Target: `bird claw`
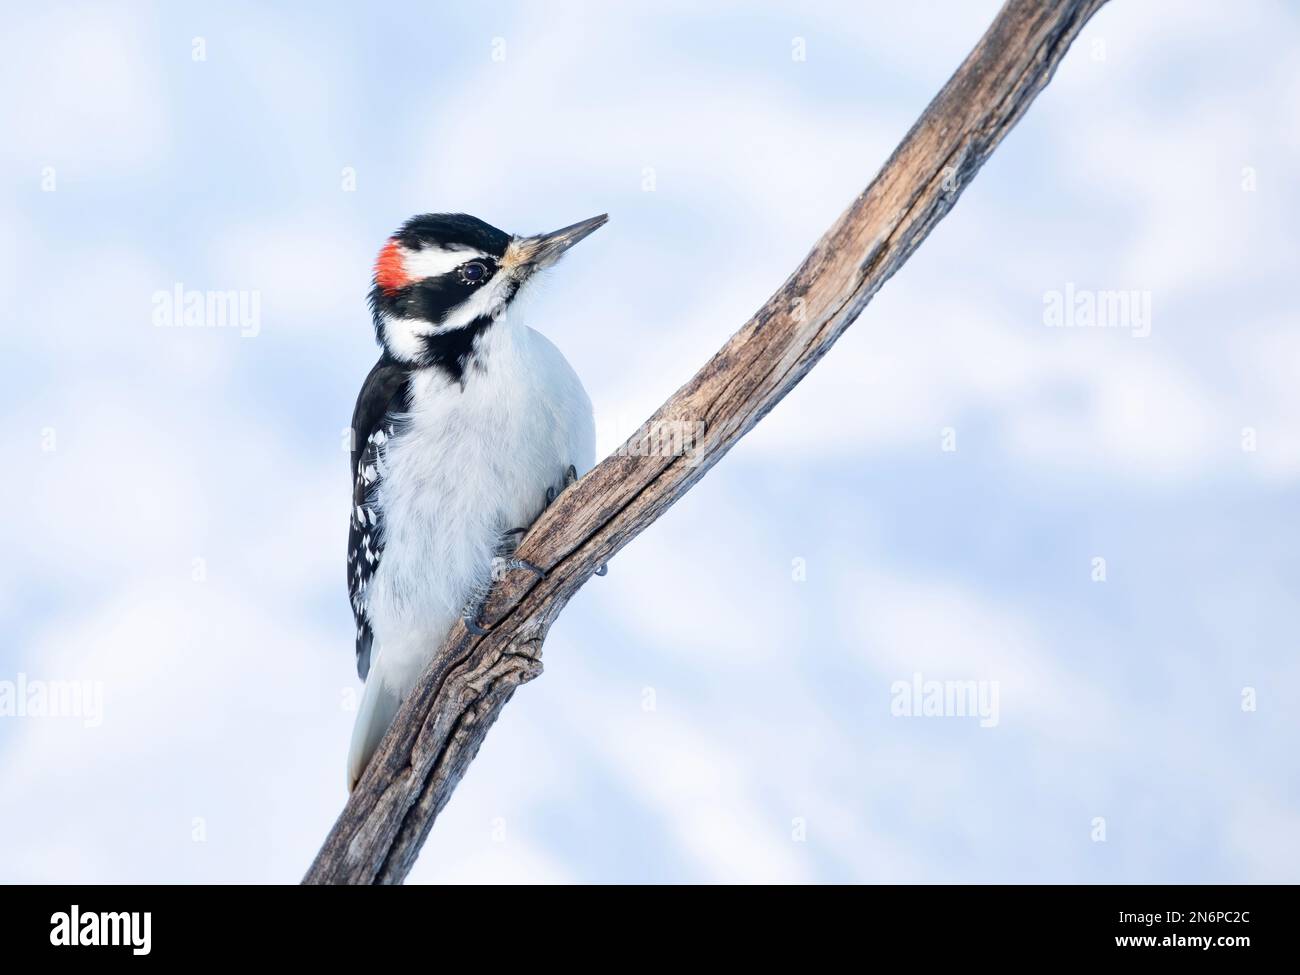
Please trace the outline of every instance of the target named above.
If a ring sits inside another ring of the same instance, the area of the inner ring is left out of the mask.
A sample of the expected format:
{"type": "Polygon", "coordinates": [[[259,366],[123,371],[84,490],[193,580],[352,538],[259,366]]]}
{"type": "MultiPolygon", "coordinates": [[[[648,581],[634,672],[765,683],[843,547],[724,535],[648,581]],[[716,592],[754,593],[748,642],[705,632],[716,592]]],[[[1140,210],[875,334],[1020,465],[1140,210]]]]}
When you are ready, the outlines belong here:
{"type": "Polygon", "coordinates": [[[566,490],[578,480],[578,476],[575,464],[569,464],[565,471],[563,482],[561,486],[558,490],[553,486],[547,488],[545,496],[546,500],[545,504],[548,508],[562,492],[566,490]]]}
{"type": "MultiPolygon", "coordinates": [[[[536,565],[521,559],[506,559],[499,557],[494,560],[493,579],[498,581],[503,573],[512,569],[526,569],[537,574],[538,578],[545,578],[547,572],[536,565]]],[[[549,507],[561,493],[578,481],[577,467],[571,463],[565,470],[562,486],[557,490],[555,486],[549,486],[545,493],[545,507],[549,507]]],[[[528,530],[522,527],[508,530],[505,535],[523,535],[528,530]]],[[[594,575],[604,577],[608,571],[608,565],[601,565],[594,571],[594,575]]]]}
{"type": "Polygon", "coordinates": [[[500,581],[507,572],[522,569],[532,572],[539,578],[545,578],[547,571],[527,560],[519,558],[498,556],[492,560],[492,577],[494,581],[500,581]]]}
{"type": "MultiPolygon", "coordinates": [[[[498,582],[510,571],[523,569],[533,573],[539,578],[546,578],[546,570],[527,560],[510,556],[497,556],[492,559],[491,575],[493,582],[498,582]]],[[[486,596],[475,604],[467,605],[460,616],[468,632],[475,636],[485,636],[490,630],[478,622],[486,606],[486,596]]]]}
{"type": "MultiPolygon", "coordinates": [[[[561,493],[566,490],[578,480],[578,474],[575,465],[571,464],[566,468],[563,484],[559,493],[561,493]]],[[[603,577],[608,573],[608,565],[600,565],[592,574],[603,577]]],[[[553,502],[557,494],[554,488],[552,487],[547,489],[547,505],[553,502]]]]}
{"type": "Polygon", "coordinates": [[[484,606],[482,602],[477,605],[467,607],[462,614],[462,620],[468,632],[475,636],[482,636],[487,635],[488,631],[479,624],[478,619],[484,606]]]}

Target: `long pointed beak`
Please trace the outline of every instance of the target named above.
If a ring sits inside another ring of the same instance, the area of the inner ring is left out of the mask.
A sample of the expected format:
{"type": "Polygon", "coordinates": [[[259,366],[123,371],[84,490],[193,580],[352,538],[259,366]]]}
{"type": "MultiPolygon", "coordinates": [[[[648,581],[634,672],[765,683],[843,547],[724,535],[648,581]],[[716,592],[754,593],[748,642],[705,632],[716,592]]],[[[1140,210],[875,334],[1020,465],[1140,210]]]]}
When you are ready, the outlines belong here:
{"type": "Polygon", "coordinates": [[[607,214],[602,214],[550,233],[515,239],[507,250],[506,263],[520,269],[534,270],[548,267],[554,264],[564,252],[605,224],[609,219],[607,214]]]}

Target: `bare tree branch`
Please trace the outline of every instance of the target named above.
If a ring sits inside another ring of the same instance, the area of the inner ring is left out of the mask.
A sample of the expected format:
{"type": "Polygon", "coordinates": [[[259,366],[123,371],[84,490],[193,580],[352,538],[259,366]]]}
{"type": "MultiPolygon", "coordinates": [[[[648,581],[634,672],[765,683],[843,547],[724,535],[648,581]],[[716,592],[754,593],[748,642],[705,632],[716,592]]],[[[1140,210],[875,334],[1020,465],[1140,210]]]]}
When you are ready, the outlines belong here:
{"type": "Polygon", "coordinates": [[[541,674],[541,646],[554,620],[580,585],[688,490],[807,373],[934,227],[1050,78],[1075,36],[1106,0],[1009,0],[971,54],[943,88],[877,175],[777,292],[682,389],[675,393],[618,453],[606,459],[544,512],[520,546],[518,555],[548,570],[544,579],[518,573],[494,590],[483,618],[491,624],[489,635],[477,639],[458,625],[408,698],[304,879],[304,883],[401,883],[435,820],[475,755],[487,731],[518,685],[541,674]]]}

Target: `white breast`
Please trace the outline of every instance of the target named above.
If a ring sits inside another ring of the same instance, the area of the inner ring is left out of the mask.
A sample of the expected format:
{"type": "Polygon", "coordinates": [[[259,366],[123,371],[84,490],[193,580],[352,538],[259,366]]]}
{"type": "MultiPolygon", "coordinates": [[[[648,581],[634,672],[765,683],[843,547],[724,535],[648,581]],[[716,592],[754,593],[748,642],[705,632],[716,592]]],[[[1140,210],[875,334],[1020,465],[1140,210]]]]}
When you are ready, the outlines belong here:
{"type": "Polygon", "coordinates": [[[378,650],[371,676],[404,696],[470,599],[482,594],[490,583],[490,564],[507,529],[530,526],[544,506],[547,487],[559,487],[569,463],[584,473],[594,462],[594,423],[590,401],[576,374],[555,346],[537,332],[503,318],[480,337],[477,361],[466,368],[463,387],[438,369],[420,370],[412,380],[412,409],[407,422],[385,447],[377,500],[383,514],[383,556],[369,588],[367,609],[378,650]]]}

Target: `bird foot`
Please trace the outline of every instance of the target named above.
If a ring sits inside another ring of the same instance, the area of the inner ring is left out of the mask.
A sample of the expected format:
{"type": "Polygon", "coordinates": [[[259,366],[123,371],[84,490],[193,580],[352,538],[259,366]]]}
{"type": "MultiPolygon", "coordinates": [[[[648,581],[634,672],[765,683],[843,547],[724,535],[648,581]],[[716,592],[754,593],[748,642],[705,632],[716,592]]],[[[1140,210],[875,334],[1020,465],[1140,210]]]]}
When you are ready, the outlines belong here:
{"type": "Polygon", "coordinates": [[[510,556],[495,556],[492,561],[491,573],[493,581],[500,581],[508,572],[516,570],[526,570],[534,573],[539,578],[544,578],[546,574],[545,570],[527,560],[510,556]]]}
{"type": "MultiPolygon", "coordinates": [[[[491,577],[494,582],[499,582],[508,572],[516,570],[526,570],[532,572],[539,578],[545,578],[546,571],[532,562],[511,556],[497,556],[492,559],[491,568],[491,577]]],[[[489,632],[479,621],[485,608],[487,599],[486,595],[477,601],[472,601],[462,610],[461,618],[469,632],[476,636],[484,636],[489,632]]]]}
{"type": "MultiPolygon", "coordinates": [[[[550,505],[560,493],[572,486],[579,479],[575,465],[571,464],[566,469],[563,483],[558,493],[554,487],[548,487],[546,494],[546,506],[550,505]]],[[[594,575],[604,577],[608,571],[608,565],[601,565],[594,571],[594,575]]]]}
{"type": "Polygon", "coordinates": [[[489,632],[478,621],[486,602],[486,599],[472,602],[462,610],[461,618],[468,632],[475,636],[484,636],[489,632]]]}
{"type": "Polygon", "coordinates": [[[549,507],[560,494],[567,489],[578,480],[577,471],[575,465],[571,464],[566,469],[562,484],[558,490],[553,486],[548,487],[545,494],[545,506],[549,507]]]}

